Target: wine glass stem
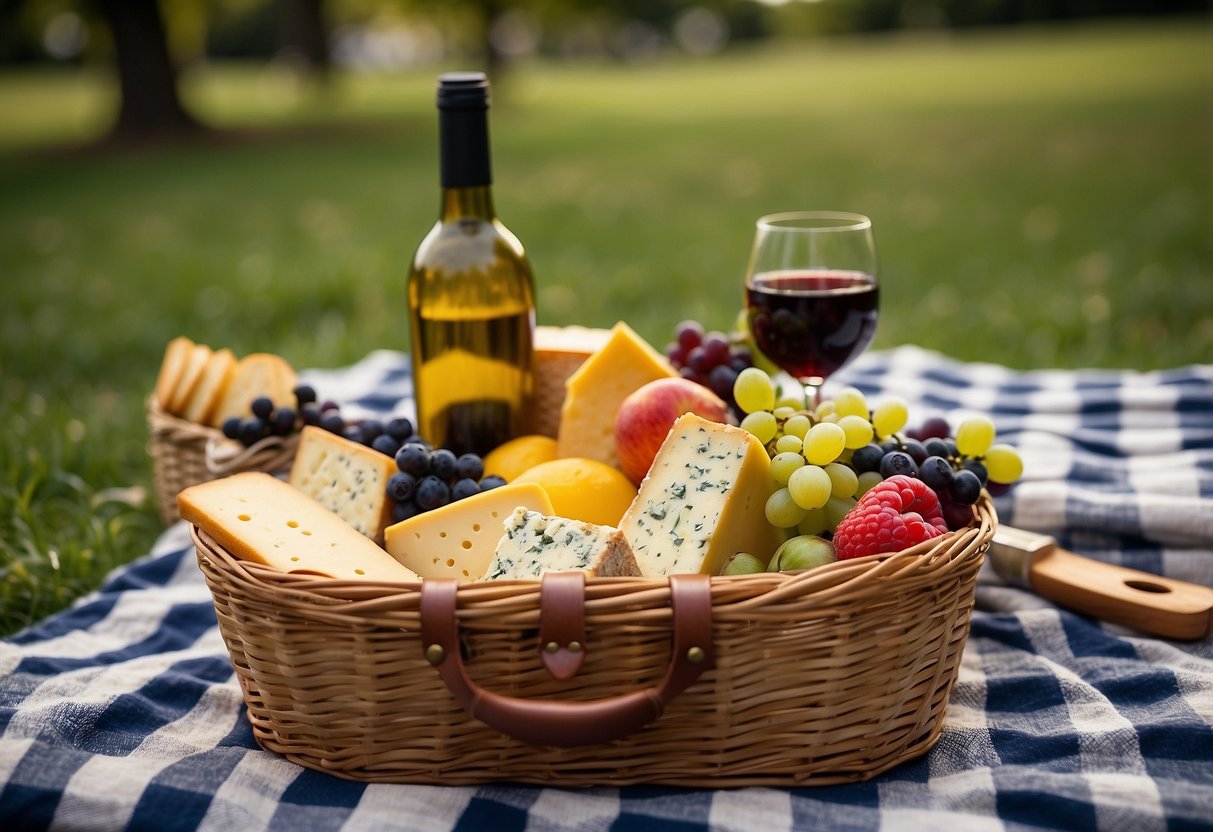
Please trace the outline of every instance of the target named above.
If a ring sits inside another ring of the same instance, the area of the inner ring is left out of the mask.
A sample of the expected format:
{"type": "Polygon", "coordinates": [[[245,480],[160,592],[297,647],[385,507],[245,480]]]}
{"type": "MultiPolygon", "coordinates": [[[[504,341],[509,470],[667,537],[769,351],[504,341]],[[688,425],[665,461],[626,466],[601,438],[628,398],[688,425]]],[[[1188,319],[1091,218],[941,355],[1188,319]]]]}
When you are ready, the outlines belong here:
{"type": "Polygon", "coordinates": [[[821,389],[825,379],[815,378],[803,378],[800,379],[805,391],[805,395],[806,407],[811,410],[815,410],[821,402],[821,389]]]}

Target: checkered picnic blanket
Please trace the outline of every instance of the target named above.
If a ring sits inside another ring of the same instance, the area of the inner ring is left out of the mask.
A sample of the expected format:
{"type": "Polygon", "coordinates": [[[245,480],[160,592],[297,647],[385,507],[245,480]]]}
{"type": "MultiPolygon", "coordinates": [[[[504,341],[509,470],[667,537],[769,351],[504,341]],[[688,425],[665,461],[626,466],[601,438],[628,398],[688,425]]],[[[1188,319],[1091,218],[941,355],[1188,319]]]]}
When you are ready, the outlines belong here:
{"type": "MultiPolygon", "coordinates": [[[[143,558],[111,575],[98,593],[0,644],[0,829],[317,829],[678,829],[687,830],[1096,828],[1132,830],[1213,828],[1213,637],[1192,644],[1164,641],[1080,617],[983,573],[970,635],[939,743],[928,753],[866,783],[818,788],[717,790],[646,787],[570,789],[513,786],[445,787],[359,784],[304,769],[256,746],[185,528],[179,523],[143,558]]],[[[1001,438],[1019,446],[1026,461],[1025,479],[997,504],[1003,522],[1054,534],[1067,546],[1090,556],[1213,586],[1213,365],[1162,372],[1016,372],[990,365],[960,363],[912,347],[868,354],[838,378],[872,395],[901,394],[917,419],[975,411],[993,415],[1001,438]]],[[[376,352],[349,369],[304,374],[347,412],[402,412],[412,393],[405,356],[376,352]]]]}

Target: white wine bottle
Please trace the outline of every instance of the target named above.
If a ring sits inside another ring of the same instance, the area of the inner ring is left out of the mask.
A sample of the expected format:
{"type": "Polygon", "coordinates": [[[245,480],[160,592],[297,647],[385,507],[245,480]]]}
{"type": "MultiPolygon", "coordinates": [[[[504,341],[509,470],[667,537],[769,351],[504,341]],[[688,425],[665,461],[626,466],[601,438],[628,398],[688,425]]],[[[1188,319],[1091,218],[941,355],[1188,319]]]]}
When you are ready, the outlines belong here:
{"type": "Polygon", "coordinates": [[[483,455],[505,441],[524,433],[533,394],[534,287],[530,266],[521,243],[498,219],[493,206],[488,130],[489,82],[483,73],[465,72],[440,75],[437,93],[439,115],[442,201],[439,219],[416,250],[408,281],[412,364],[419,433],[438,447],[446,447],[459,454],[471,452],[483,455]]]}

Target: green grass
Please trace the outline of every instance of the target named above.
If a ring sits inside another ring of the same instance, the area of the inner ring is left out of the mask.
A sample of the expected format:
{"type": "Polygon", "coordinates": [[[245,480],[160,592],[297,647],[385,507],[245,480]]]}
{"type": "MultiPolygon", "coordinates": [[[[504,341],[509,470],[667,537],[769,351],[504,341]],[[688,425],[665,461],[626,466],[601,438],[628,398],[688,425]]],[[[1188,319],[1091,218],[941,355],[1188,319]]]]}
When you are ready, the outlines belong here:
{"type": "MultiPolygon", "coordinates": [[[[1179,24],[1098,26],[781,45],[704,60],[672,60],[634,67],[539,65],[519,69],[499,91],[492,119],[498,209],[532,254],[542,322],[608,326],[622,317],[659,345],[682,316],[725,328],[734,318],[753,219],[766,212],[812,206],[859,210],[873,216],[882,260],[882,315],[875,347],[912,343],[960,357],[1023,368],[1096,366],[1152,369],[1208,360],[1213,353],[1213,68],[1206,21],[1179,24]]],[[[287,76],[254,67],[220,66],[191,72],[184,83],[189,102],[209,123],[237,132],[239,139],[117,153],[82,153],[64,149],[102,131],[114,99],[104,73],[0,73],[0,421],[0,633],[34,622],[97,583],[106,570],[146,551],[159,528],[153,508],[128,488],[151,488],[142,405],[168,339],[182,333],[214,346],[280,352],[298,366],[344,366],[376,348],[406,348],[404,281],[409,256],[437,211],[433,71],[340,78],[323,94],[299,88],[287,76]]]]}

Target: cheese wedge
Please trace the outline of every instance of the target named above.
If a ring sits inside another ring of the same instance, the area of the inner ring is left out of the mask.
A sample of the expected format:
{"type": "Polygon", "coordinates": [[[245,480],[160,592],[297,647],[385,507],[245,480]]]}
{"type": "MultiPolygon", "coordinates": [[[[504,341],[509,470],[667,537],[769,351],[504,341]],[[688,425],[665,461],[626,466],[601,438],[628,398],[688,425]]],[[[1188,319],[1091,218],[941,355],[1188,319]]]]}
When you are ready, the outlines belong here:
{"type": "Polygon", "coordinates": [[[423,578],[452,577],[461,580],[475,580],[484,575],[502,534],[503,524],[519,506],[548,515],[554,514],[551,502],[541,485],[530,483],[504,485],[423,513],[387,527],[385,531],[386,550],[401,563],[423,578]]]}
{"type": "Polygon", "coordinates": [[[382,453],[318,427],[306,425],[301,432],[300,441],[291,470],[289,484],[338,515],[358,532],[372,539],[380,539],[391,517],[392,505],[386,494],[387,481],[397,469],[394,459],[382,453]]]}
{"type": "Polygon", "coordinates": [[[252,353],[239,361],[223,394],[211,417],[211,426],[220,427],[227,418],[234,416],[245,418],[251,416],[251,401],[260,396],[268,396],[276,406],[288,405],[293,406],[295,402],[293,392],[297,384],[297,376],[290,364],[280,356],[268,353],[252,353]]]}
{"type": "Polygon", "coordinates": [[[339,517],[286,483],[262,472],[245,472],[186,488],[177,496],[181,516],[208,534],[234,556],[276,567],[287,572],[309,573],[336,578],[372,581],[417,581],[418,577],[339,517]]]}
{"type": "Polygon", "coordinates": [[[557,440],[557,456],[562,457],[586,457],[617,466],[614,438],[615,415],[624,399],[631,393],[648,382],[677,375],[665,358],[624,323],[618,322],[605,345],[582,364],[567,381],[557,440]]]}
{"type": "Polygon", "coordinates": [[[595,576],[639,576],[640,572],[630,547],[623,533],[618,528],[590,524],[564,518],[547,516],[518,506],[505,522],[505,533],[497,543],[495,554],[481,580],[519,580],[538,579],[547,571],[586,571],[595,576]]]}
{"type": "Polygon", "coordinates": [[[225,348],[212,352],[198,380],[185,403],[182,415],[188,420],[201,424],[207,424],[227,385],[237,363],[235,356],[231,350],[225,348]]]}
{"type": "Polygon", "coordinates": [[[177,415],[184,414],[185,405],[201,377],[212,352],[211,347],[201,344],[194,344],[191,349],[181,373],[170,395],[167,412],[177,415]]]}
{"type": "Polygon", "coordinates": [[[531,421],[530,432],[555,438],[558,433],[560,412],[565,396],[566,381],[591,355],[605,345],[611,334],[610,330],[572,326],[537,326],[535,332],[534,344],[535,400],[539,405],[529,414],[531,421]]]}
{"type": "Polygon", "coordinates": [[[161,408],[167,410],[174,389],[183,371],[194,346],[193,342],[188,337],[180,336],[170,341],[166,348],[153,393],[161,408]]]}
{"type": "Polygon", "coordinates": [[[766,563],[786,535],[767,521],[764,506],[775,488],[766,451],[756,437],[739,428],[706,420],[690,412],[677,419],[619,525],[630,543],[643,576],[658,577],[679,573],[719,574],[726,561],[737,552],[746,552],[766,563]]]}

